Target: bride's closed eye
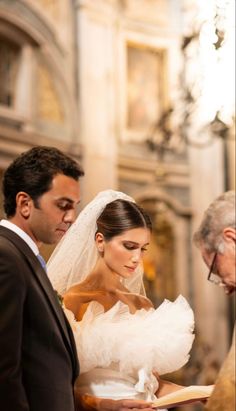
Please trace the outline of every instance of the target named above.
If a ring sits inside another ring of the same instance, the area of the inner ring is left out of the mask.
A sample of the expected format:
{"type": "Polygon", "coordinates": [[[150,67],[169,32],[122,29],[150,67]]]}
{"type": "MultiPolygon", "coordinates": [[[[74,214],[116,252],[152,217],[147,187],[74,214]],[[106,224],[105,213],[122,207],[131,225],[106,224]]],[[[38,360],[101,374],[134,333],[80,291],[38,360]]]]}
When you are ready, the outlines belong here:
{"type": "Polygon", "coordinates": [[[139,248],[139,245],[135,243],[131,242],[124,242],[123,245],[127,250],[134,250],[139,248]]]}
{"type": "MultiPolygon", "coordinates": [[[[124,245],[123,246],[128,250],[135,250],[139,248],[140,246],[138,244],[131,242],[126,242],[122,244],[124,245]]],[[[146,247],[142,247],[141,250],[142,252],[147,251],[147,248],[146,247]]]]}

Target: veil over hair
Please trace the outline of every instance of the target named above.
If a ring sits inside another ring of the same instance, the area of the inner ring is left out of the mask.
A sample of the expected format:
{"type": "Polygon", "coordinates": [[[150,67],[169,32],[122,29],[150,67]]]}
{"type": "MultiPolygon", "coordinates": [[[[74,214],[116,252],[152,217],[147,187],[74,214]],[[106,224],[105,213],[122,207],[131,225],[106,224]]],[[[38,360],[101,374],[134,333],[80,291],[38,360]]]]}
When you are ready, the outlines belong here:
{"type": "MultiPolygon", "coordinates": [[[[124,193],[112,190],[106,190],[99,193],[81,212],[66,234],[58,244],[54,250],[48,262],[47,266],[49,278],[53,286],[62,296],[70,287],[83,281],[93,269],[98,258],[98,254],[95,242],[95,234],[97,230],[97,220],[100,215],[108,203],[120,199],[135,202],[133,199],[124,193]]],[[[143,283],[143,268],[140,264],[135,271],[131,278],[124,280],[124,284],[131,292],[145,295],[143,283]]]]}

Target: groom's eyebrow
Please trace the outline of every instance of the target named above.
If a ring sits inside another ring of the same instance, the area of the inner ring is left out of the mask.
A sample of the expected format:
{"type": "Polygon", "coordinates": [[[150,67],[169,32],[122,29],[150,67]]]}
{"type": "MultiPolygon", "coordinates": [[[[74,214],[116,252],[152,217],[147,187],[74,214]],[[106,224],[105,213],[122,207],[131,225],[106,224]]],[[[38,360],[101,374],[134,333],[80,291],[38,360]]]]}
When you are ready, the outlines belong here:
{"type": "MultiPolygon", "coordinates": [[[[61,201],[65,201],[71,204],[73,204],[76,202],[74,201],[70,198],[64,197],[59,197],[61,198],[57,198],[56,201],[61,202],[61,201]]],[[[75,203],[77,204],[80,204],[81,200],[79,200],[75,203]]]]}

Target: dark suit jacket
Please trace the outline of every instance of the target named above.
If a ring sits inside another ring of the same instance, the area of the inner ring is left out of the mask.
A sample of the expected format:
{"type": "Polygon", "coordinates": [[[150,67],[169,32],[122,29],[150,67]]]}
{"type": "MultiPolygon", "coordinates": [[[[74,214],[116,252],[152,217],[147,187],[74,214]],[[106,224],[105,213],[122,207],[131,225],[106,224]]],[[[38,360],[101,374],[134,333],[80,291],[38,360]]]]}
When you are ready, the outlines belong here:
{"type": "Polygon", "coordinates": [[[55,293],[47,276],[33,252],[19,236],[7,228],[0,226],[0,410],[5,411],[74,411],[75,407],[74,403],[73,388],[78,371],[78,363],[75,345],[71,329],[65,318],[55,293]]]}

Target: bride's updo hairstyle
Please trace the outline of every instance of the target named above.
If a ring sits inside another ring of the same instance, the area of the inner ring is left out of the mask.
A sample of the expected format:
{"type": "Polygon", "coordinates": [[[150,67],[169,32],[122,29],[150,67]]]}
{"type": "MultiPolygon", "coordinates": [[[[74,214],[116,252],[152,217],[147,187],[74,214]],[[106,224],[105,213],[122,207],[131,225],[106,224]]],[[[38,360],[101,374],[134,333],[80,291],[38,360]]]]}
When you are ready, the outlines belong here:
{"type": "Polygon", "coordinates": [[[120,235],[125,231],[132,229],[139,228],[146,228],[152,231],[152,224],[150,218],[146,213],[142,207],[133,202],[121,199],[118,199],[109,203],[108,203],[97,220],[97,229],[96,233],[102,233],[106,241],[110,240],[114,237],[120,235]]]}

